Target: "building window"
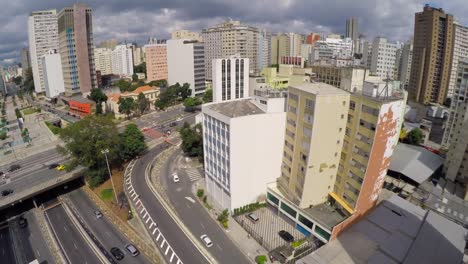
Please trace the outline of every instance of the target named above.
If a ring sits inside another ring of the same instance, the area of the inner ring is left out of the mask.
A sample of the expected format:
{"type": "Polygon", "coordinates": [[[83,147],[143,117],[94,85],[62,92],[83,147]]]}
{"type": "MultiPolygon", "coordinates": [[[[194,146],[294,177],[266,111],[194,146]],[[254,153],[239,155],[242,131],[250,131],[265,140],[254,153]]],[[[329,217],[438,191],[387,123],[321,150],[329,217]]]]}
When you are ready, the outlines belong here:
{"type": "Polygon", "coordinates": [[[279,205],[279,199],[277,198],[269,192],[267,192],[267,199],[273,203],[277,205],[279,205]]]}
{"type": "Polygon", "coordinates": [[[298,216],[299,221],[307,227],[312,230],[313,224],[313,222],[312,222],[300,214],[299,213],[299,218],[298,216]]]}
{"type": "Polygon", "coordinates": [[[297,212],[286,204],[282,202],[280,208],[281,206],[281,209],[291,216],[291,217],[296,218],[297,212]]]}
{"type": "Polygon", "coordinates": [[[321,228],[317,225],[316,225],[314,229],[314,232],[321,237],[328,241],[329,240],[331,235],[325,230],[321,228]]]}

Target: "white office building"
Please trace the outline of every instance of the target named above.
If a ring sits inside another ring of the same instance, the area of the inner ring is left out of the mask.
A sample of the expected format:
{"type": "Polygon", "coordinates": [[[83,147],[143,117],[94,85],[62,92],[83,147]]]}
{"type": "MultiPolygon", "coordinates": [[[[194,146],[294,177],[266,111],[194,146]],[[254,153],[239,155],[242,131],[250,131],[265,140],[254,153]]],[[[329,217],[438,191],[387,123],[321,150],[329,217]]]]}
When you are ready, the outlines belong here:
{"type": "Polygon", "coordinates": [[[213,60],[213,71],[212,75],[213,81],[212,85],[213,89],[213,102],[219,102],[236,99],[244,98],[249,96],[249,58],[241,58],[237,56],[232,56],[231,58],[223,59],[217,59],[213,60]]]}
{"type": "Polygon", "coordinates": [[[453,48],[452,59],[452,63],[450,75],[449,84],[447,92],[447,98],[451,98],[453,97],[456,85],[457,77],[458,64],[460,60],[464,60],[468,59],[468,27],[463,26],[457,23],[454,23],[454,32],[455,30],[454,37],[453,48]]]}
{"type": "Polygon", "coordinates": [[[30,14],[28,20],[28,33],[30,57],[34,81],[35,91],[37,93],[45,92],[45,87],[43,71],[43,66],[41,62],[41,57],[50,50],[58,50],[59,46],[58,37],[58,32],[57,15],[56,10],[48,10],[44,11],[35,11],[30,14]]]}
{"type": "Polygon", "coordinates": [[[112,74],[112,50],[108,48],[94,48],[94,53],[96,71],[97,70],[101,71],[101,75],[105,75],[112,74]]]}
{"type": "Polygon", "coordinates": [[[400,64],[398,65],[399,69],[399,71],[398,78],[401,83],[402,87],[406,89],[409,83],[409,79],[410,77],[412,60],[413,46],[413,41],[411,40],[404,44],[404,45],[402,49],[401,50],[401,55],[400,64]]]}
{"type": "Polygon", "coordinates": [[[267,183],[275,181],[280,175],[281,163],[283,150],[286,115],[284,111],[284,103],[281,109],[272,108],[272,112],[266,112],[259,107],[256,101],[249,99],[241,99],[226,102],[205,104],[202,108],[204,147],[205,158],[206,192],[222,207],[232,211],[236,208],[265,199],[266,187],[267,183]]]}
{"type": "Polygon", "coordinates": [[[260,70],[265,67],[269,67],[271,64],[271,42],[272,38],[271,33],[266,31],[267,30],[261,30],[259,31],[258,48],[258,70],[260,70]]]}
{"type": "Polygon", "coordinates": [[[133,74],[133,56],[132,49],[131,47],[127,47],[127,45],[117,45],[113,51],[112,52],[112,73],[115,74],[128,76],[132,76],[133,74]]]}
{"type": "Polygon", "coordinates": [[[43,55],[41,59],[41,63],[43,68],[43,74],[45,89],[46,97],[53,98],[58,96],[65,91],[64,86],[64,82],[62,68],[61,59],[60,55],[57,50],[51,50],[43,55]]]}
{"type": "Polygon", "coordinates": [[[179,84],[188,83],[192,91],[191,95],[194,96],[200,95],[204,93],[206,88],[205,81],[205,61],[204,44],[194,40],[175,39],[167,40],[167,55],[168,77],[168,84],[172,85],[178,82],[179,84]]]}
{"type": "Polygon", "coordinates": [[[394,76],[395,70],[396,58],[397,44],[388,42],[387,39],[380,37],[376,37],[372,43],[370,48],[371,50],[370,63],[369,68],[371,73],[379,76],[384,79],[388,78],[392,79],[396,79],[396,76],[394,76]]]}

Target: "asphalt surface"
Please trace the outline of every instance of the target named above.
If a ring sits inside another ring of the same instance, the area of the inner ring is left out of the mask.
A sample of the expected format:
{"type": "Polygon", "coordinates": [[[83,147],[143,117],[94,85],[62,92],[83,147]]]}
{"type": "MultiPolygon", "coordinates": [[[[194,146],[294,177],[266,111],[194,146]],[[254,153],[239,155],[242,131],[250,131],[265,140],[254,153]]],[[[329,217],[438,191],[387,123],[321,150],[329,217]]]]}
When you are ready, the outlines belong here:
{"type": "Polygon", "coordinates": [[[55,232],[60,245],[62,246],[65,253],[68,258],[72,264],[97,264],[102,263],[87,243],[71,221],[62,206],[57,206],[50,209],[45,212],[48,217],[49,217],[52,228],[55,232]]]}
{"type": "Polygon", "coordinates": [[[132,184],[141,201],[147,206],[147,211],[157,224],[160,231],[165,235],[166,239],[183,263],[190,264],[207,263],[207,261],[194,245],[173,220],[146,184],[145,175],[146,166],[153,160],[154,156],[160,153],[163,149],[163,145],[159,145],[140,158],[133,167],[132,180],[132,184]]]}
{"type": "Polygon", "coordinates": [[[1,263],[12,264],[16,263],[16,262],[13,250],[11,246],[10,234],[8,226],[3,226],[1,227],[0,228],[0,257],[1,263]]]}
{"type": "Polygon", "coordinates": [[[195,201],[199,199],[192,194],[191,189],[193,183],[185,172],[181,170],[176,170],[175,160],[182,151],[178,149],[168,160],[164,165],[163,170],[162,181],[166,188],[166,192],[173,205],[181,219],[190,231],[197,237],[207,234],[215,245],[207,250],[221,263],[249,263],[249,261],[245,256],[227,235],[223,229],[210,216],[200,203],[195,201]],[[172,179],[172,173],[176,171],[179,177],[179,183],[174,183],[172,179]],[[187,199],[189,196],[192,200],[187,199]]]}
{"type": "Polygon", "coordinates": [[[148,259],[142,254],[135,257],[131,256],[125,247],[129,242],[113,225],[110,221],[107,220],[105,216],[99,219],[95,216],[94,211],[97,209],[94,204],[81,189],[78,189],[69,193],[68,197],[94,235],[109,253],[112,247],[119,247],[125,255],[124,259],[117,262],[130,264],[137,263],[150,263],[148,259]]]}

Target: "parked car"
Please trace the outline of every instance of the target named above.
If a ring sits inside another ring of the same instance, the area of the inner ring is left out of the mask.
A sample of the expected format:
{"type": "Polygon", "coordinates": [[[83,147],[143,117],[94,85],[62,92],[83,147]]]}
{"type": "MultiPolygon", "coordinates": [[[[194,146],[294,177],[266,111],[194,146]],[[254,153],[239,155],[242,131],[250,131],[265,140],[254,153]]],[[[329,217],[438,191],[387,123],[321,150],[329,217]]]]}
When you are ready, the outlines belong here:
{"type": "Polygon", "coordinates": [[[21,228],[23,228],[27,227],[27,219],[22,216],[20,216],[18,220],[18,223],[21,228]]]}
{"type": "Polygon", "coordinates": [[[177,126],[177,122],[172,122],[170,125],[170,127],[174,127],[177,126]]]}
{"type": "Polygon", "coordinates": [[[213,246],[213,244],[210,238],[205,234],[204,234],[200,237],[201,239],[208,248],[213,246]]]}
{"type": "Polygon", "coordinates": [[[134,257],[139,255],[139,252],[137,248],[132,244],[127,244],[125,247],[128,252],[133,256],[134,256],[134,257]]]}
{"type": "Polygon", "coordinates": [[[288,232],[284,230],[282,230],[278,232],[279,236],[284,240],[287,242],[292,242],[294,241],[294,237],[288,232]]]}
{"type": "Polygon", "coordinates": [[[49,165],[49,169],[54,169],[58,167],[60,165],[57,163],[53,163],[49,165]]]}
{"type": "Polygon", "coordinates": [[[183,119],[180,117],[176,119],[177,122],[181,122],[183,119]]]}
{"type": "Polygon", "coordinates": [[[12,189],[6,189],[2,191],[1,194],[3,196],[7,196],[14,192],[12,189]]]}
{"type": "Polygon", "coordinates": [[[101,212],[97,210],[95,210],[94,213],[97,219],[103,218],[101,217],[103,216],[101,212]]]}
{"type": "Polygon", "coordinates": [[[249,213],[248,215],[247,213],[247,217],[252,221],[255,223],[256,222],[259,220],[259,217],[253,213],[249,213]]]}
{"type": "Polygon", "coordinates": [[[178,176],[178,175],[174,173],[172,176],[174,183],[180,182],[178,181],[180,180],[178,176]]]}
{"type": "Polygon", "coordinates": [[[112,247],[110,251],[114,257],[118,260],[122,260],[124,257],[124,253],[118,248],[116,247],[112,247]]]}
{"type": "Polygon", "coordinates": [[[10,172],[16,171],[17,170],[21,168],[21,166],[17,164],[14,164],[10,166],[7,171],[10,172]]]}

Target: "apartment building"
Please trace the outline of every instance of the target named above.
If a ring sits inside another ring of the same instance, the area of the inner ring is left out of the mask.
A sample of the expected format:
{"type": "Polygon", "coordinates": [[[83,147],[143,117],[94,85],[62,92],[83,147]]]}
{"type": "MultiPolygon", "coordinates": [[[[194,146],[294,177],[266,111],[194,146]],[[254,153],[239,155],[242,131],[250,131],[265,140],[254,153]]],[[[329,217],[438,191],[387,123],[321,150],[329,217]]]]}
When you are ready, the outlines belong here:
{"type": "Polygon", "coordinates": [[[43,71],[45,90],[46,97],[53,98],[58,96],[64,92],[64,84],[63,77],[61,60],[60,55],[57,50],[50,50],[49,52],[43,55],[41,59],[41,63],[43,67],[43,71]]]}
{"type": "Polygon", "coordinates": [[[243,24],[239,21],[234,21],[230,20],[213,27],[207,28],[202,30],[202,36],[205,46],[205,75],[207,80],[212,80],[212,60],[219,58],[226,58],[230,56],[237,55],[243,58],[248,58],[250,62],[249,69],[253,72],[258,72],[258,49],[259,31],[257,28],[243,24]]]}
{"type": "Polygon", "coordinates": [[[167,80],[168,78],[168,71],[167,48],[167,43],[161,43],[159,44],[149,44],[144,46],[146,55],[146,61],[147,79],[148,81],[167,80]]]}
{"type": "Polygon", "coordinates": [[[23,69],[22,74],[23,79],[25,79],[25,74],[27,70],[27,69],[31,67],[31,62],[29,48],[23,48],[21,52],[21,65],[23,69]]]}
{"type": "Polygon", "coordinates": [[[281,57],[288,56],[290,56],[291,52],[290,53],[291,47],[290,48],[291,43],[288,35],[282,33],[272,36],[271,45],[271,56],[270,54],[272,64],[279,64],[281,60],[281,57]]]}
{"type": "Polygon", "coordinates": [[[395,79],[396,58],[397,45],[394,43],[389,43],[386,39],[381,37],[376,37],[371,46],[371,58],[369,68],[371,73],[375,75],[379,76],[384,79],[388,78],[391,79],[395,79]]]}
{"type": "Polygon", "coordinates": [[[133,55],[132,48],[124,44],[120,44],[122,45],[117,45],[113,51],[112,52],[112,73],[115,74],[123,76],[129,76],[129,77],[133,75],[133,55]]]}
{"type": "Polygon", "coordinates": [[[453,45],[453,37],[454,31],[453,20],[453,16],[445,13],[443,9],[432,7],[426,4],[422,12],[415,13],[414,44],[410,79],[408,87],[409,98],[423,104],[436,103],[443,104],[447,94],[450,76],[450,68],[453,45]]]}
{"type": "Polygon", "coordinates": [[[171,33],[171,39],[182,39],[195,40],[199,42],[203,42],[203,39],[200,33],[196,32],[192,32],[187,30],[176,30],[171,33]]]}
{"type": "MultiPolygon", "coordinates": [[[[240,99],[225,102],[204,104],[202,110],[205,163],[206,186],[205,190],[222,208],[226,208],[231,212],[236,208],[263,200],[265,195],[265,189],[261,187],[274,180],[280,175],[280,167],[283,149],[285,120],[284,104],[276,109],[271,107],[268,112],[259,107],[258,102],[250,99],[240,99]]],[[[261,100],[268,101],[268,97],[261,100]]]]}
{"type": "Polygon", "coordinates": [[[311,65],[315,64],[320,61],[328,62],[334,58],[350,58],[352,54],[352,40],[349,38],[343,38],[345,39],[327,37],[326,39],[317,41],[315,42],[309,57],[311,65]]]}
{"type": "Polygon", "coordinates": [[[64,81],[65,95],[70,96],[80,93],[83,94],[88,94],[92,89],[97,88],[96,70],[94,64],[94,53],[93,49],[94,45],[92,23],[92,9],[83,4],[75,4],[71,7],[66,7],[59,12],[58,18],[59,49],[61,57],[64,81]]]}
{"type": "Polygon", "coordinates": [[[401,50],[401,59],[399,64],[398,79],[401,83],[402,86],[406,89],[408,86],[411,72],[411,68],[413,49],[413,41],[411,40],[407,42],[406,42],[401,50]]]}
{"type": "Polygon", "coordinates": [[[349,92],[358,92],[363,90],[363,86],[364,80],[380,80],[380,77],[370,76],[368,70],[362,67],[343,67],[324,65],[311,65],[312,72],[316,75],[315,77],[317,81],[325,83],[349,92]]]}
{"type": "Polygon", "coordinates": [[[191,40],[186,40],[176,39],[167,41],[167,52],[168,84],[172,85],[178,82],[182,85],[184,83],[188,83],[190,86],[192,96],[198,96],[203,94],[206,88],[205,81],[205,48],[203,43],[191,40]]]}
{"type": "Polygon", "coordinates": [[[345,36],[346,38],[350,38],[353,40],[357,40],[358,38],[359,33],[358,30],[358,23],[357,18],[353,17],[346,19],[346,32],[345,36]]]}
{"type": "Polygon", "coordinates": [[[265,67],[269,67],[271,64],[271,42],[272,38],[271,33],[263,29],[259,31],[258,50],[258,68],[256,69],[260,70],[265,67]]]}
{"type": "Polygon", "coordinates": [[[468,27],[463,26],[456,22],[454,22],[453,46],[451,60],[451,67],[450,74],[449,83],[447,91],[447,98],[452,98],[453,101],[457,99],[453,97],[457,79],[458,64],[460,60],[464,60],[468,59],[468,27]]]}
{"type": "Polygon", "coordinates": [[[43,67],[41,61],[42,56],[50,50],[57,50],[59,46],[57,23],[57,14],[55,9],[51,10],[37,11],[31,13],[28,18],[28,31],[29,51],[34,82],[35,92],[40,93],[45,92],[45,87],[43,71],[43,67]]]}
{"type": "Polygon", "coordinates": [[[249,59],[236,56],[232,56],[231,58],[225,59],[217,59],[213,60],[213,98],[213,102],[220,102],[229,100],[245,98],[249,96],[249,59]]]}
{"type": "Polygon", "coordinates": [[[94,54],[96,71],[97,70],[101,71],[101,75],[106,75],[111,74],[113,73],[112,68],[112,50],[107,48],[94,48],[94,54]]]}
{"type": "Polygon", "coordinates": [[[384,83],[365,82],[362,91],[351,93],[323,83],[311,83],[289,88],[288,105],[285,143],[281,174],[276,183],[270,183],[267,188],[267,202],[281,214],[295,222],[296,228],[305,234],[312,234],[324,242],[331,240],[357,220],[375,205],[382,186],[394,147],[397,143],[405,106],[406,95],[398,86],[394,87],[384,83]]]}

